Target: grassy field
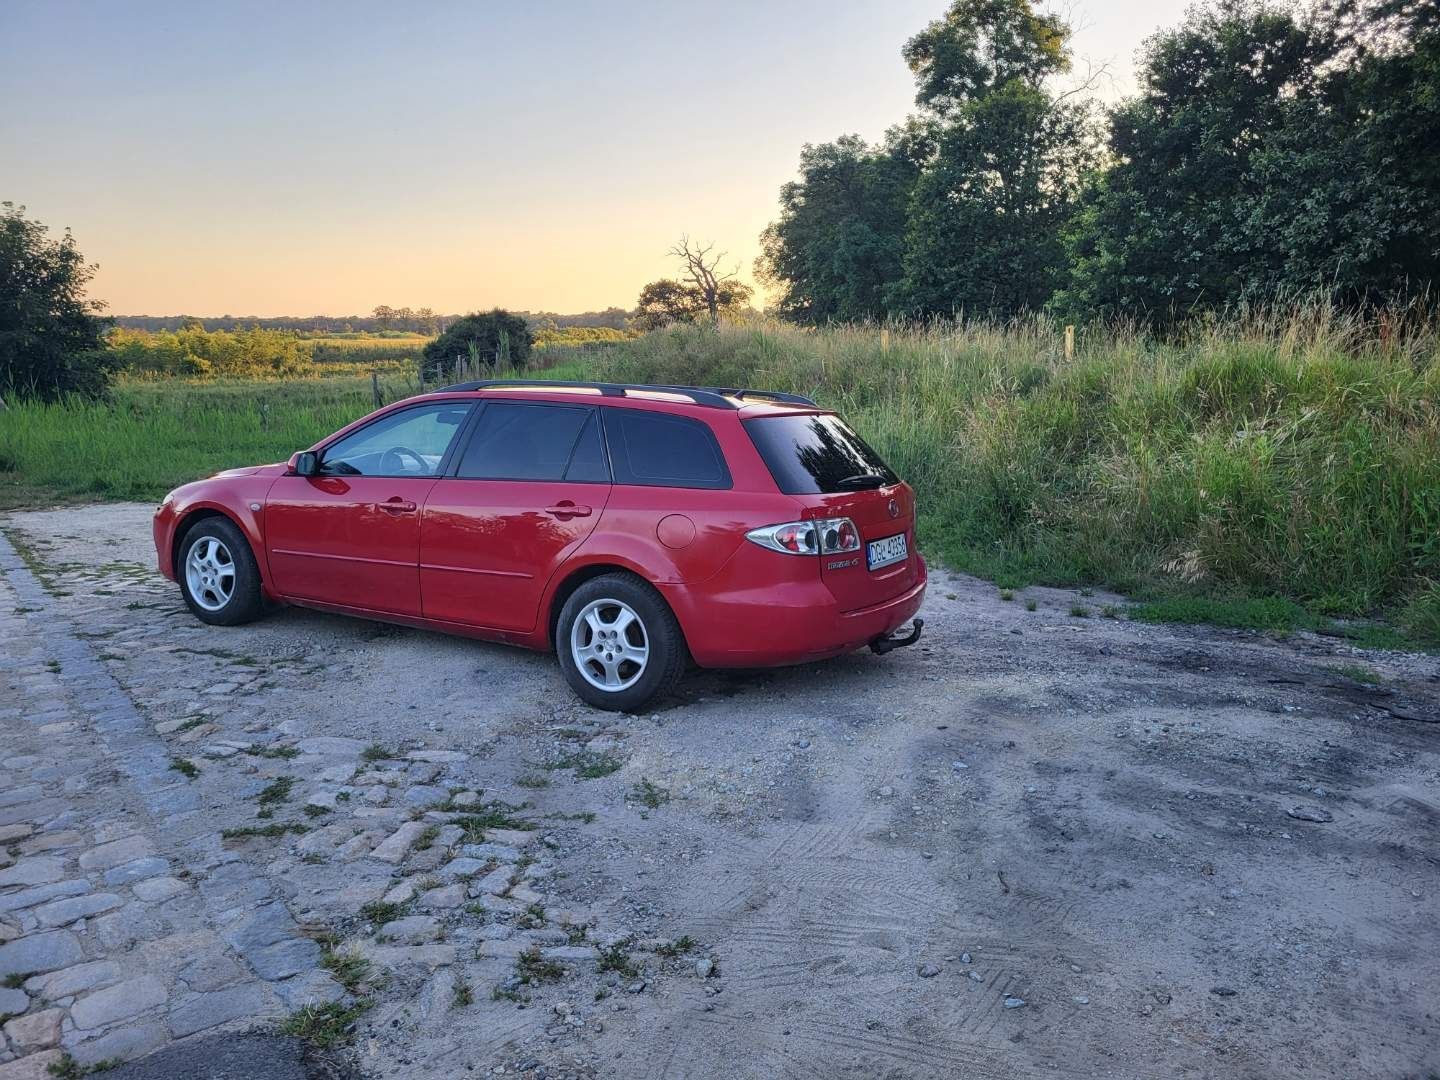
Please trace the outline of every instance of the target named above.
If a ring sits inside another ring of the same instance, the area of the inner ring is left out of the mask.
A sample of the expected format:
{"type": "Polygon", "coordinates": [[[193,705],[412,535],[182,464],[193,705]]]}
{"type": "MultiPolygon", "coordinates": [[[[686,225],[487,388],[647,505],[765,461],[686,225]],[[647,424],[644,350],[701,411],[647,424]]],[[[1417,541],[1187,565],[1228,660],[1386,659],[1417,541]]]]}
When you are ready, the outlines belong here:
{"type": "MultiPolygon", "coordinates": [[[[883,330],[868,328],[809,330],[775,324],[679,329],[571,350],[545,349],[546,377],[757,386],[809,393],[845,414],[918,489],[923,544],[949,564],[1012,588],[1029,583],[1106,585],[1148,601],[1136,615],[1274,629],[1327,626],[1329,619],[1386,615],[1413,640],[1440,642],[1440,348],[1429,330],[1391,338],[1382,348],[1352,324],[1310,311],[1279,320],[1234,321],[1168,344],[1125,332],[1081,333],[1075,358],[1066,361],[1059,329],[1042,322],[883,330]]],[[[215,468],[281,459],[372,407],[367,366],[332,364],[323,377],[276,380],[125,380],[105,404],[17,405],[0,417],[0,502],[15,505],[46,496],[148,499],[215,468]]],[[[400,362],[386,366],[382,386],[387,401],[419,388],[400,362]]]]}

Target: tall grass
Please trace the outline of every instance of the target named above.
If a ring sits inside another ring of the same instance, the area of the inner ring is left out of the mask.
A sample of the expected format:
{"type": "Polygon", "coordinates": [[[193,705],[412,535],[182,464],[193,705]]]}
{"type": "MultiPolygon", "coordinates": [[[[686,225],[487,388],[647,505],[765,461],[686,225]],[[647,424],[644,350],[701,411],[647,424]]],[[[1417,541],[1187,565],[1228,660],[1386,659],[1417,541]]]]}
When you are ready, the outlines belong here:
{"type": "Polygon", "coordinates": [[[1440,616],[1440,344],[1425,327],[1381,341],[1361,322],[1316,307],[1280,314],[1254,313],[1200,327],[1183,340],[1161,343],[1124,327],[1081,333],[1074,359],[1064,359],[1062,329],[1044,322],[807,330],[779,324],[674,329],[613,347],[594,364],[596,375],[612,379],[760,387],[808,393],[845,414],[918,490],[922,538],[950,564],[1009,585],[1103,583],[1135,594],[1284,597],[1323,615],[1361,615],[1385,608],[1398,611],[1417,634],[1440,616]]]}

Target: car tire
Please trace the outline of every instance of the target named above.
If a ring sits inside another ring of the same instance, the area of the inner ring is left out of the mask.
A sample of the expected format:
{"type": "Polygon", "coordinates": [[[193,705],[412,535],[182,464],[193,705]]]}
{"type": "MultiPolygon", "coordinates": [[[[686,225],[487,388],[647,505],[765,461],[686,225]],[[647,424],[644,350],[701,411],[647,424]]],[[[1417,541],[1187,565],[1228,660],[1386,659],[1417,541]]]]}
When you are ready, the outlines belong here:
{"type": "Polygon", "coordinates": [[[186,532],[181,542],[176,567],[178,580],[187,606],[197,618],[210,625],[238,625],[258,619],[266,610],[258,566],[249,544],[241,530],[227,518],[215,516],[203,519],[186,532]]]}
{"type": "Polygon", "coordinates": [[[650,584],[629,573],[607,573],[584,582],[566,599],[556,623],[555,648],[562,672],[575,693],[593,707],[613,711],[634,711],[674,689],[688,663],[688,652],[679,623],[663,598],[650,584]],[[643,642],[644,664],[628,657],[639,657],[643,642]]]}

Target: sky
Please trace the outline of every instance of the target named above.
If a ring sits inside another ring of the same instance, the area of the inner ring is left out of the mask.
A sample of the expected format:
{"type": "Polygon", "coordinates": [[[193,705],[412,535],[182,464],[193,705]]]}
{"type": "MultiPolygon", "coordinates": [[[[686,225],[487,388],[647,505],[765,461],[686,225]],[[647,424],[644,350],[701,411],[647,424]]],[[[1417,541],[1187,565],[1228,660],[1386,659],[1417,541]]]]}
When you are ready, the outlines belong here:
{"type": "MultiPolygon", "coordinates": [[[[240,3],[221,0],[0,0],[0,195],[56,231],[70,227],[84,256],[101,266],[90,289],[115,314],[267,315],[364,314],[380,304],[452,313],[498,306],[569,313],[632,304],[643,283],[676,272],[667,251],[683,234],[718,247],[749,281],[761,231],[777,214],[779,187],[795,175],[801,147],[853,132],[874,140],[913,109],[913,81],[899,54],[905,40],[942,12],[946,0],[644,0],[454,0],[240,3]]],[[[1067,6],[1079,65],[1109,68],[1097,95],[1111,101],[1133,89],[1133,56],[1147,35],[1182,18],[1184,0],[1092,0],[1067,6]]]]}

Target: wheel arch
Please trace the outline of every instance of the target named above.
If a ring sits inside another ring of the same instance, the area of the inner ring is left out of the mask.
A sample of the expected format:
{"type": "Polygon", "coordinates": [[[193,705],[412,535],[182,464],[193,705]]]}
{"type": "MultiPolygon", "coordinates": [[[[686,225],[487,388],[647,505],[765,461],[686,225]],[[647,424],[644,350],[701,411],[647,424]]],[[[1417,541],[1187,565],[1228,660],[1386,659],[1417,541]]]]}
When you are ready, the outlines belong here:
{"type": "Polygon", "coordinates": [[[171,567],[178,579],[180,568],[179,563],[186,536],[191,530],[204,521],[215,518],[222,518],[228,521],[239,530],[251,547],[251,552],[261,573],[263,583],[265,572],[260,551],[250,530],[231,513],[212,505],[201,505],[188,510],[177,522],[173,535],[170,556],[171,567]]]}
{"type": "Polygon", "coordinates": [[[563,607],[573,593],[586,582],[609,573],[622,573],[636,578],[650,587],[675,617],[683,641],[685,637],[685,629],[679,615],[655,583],[638,567],[619,561],[599,561],[575,567],[562,576],[552,592],[546,611],[546,621],[544,625],[546,647],[555,649],[557,623],[563,607]]]}

